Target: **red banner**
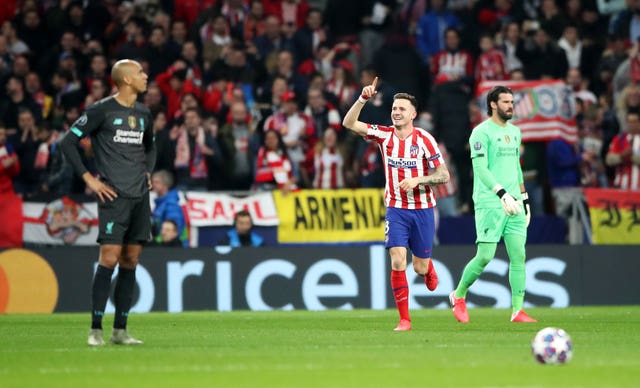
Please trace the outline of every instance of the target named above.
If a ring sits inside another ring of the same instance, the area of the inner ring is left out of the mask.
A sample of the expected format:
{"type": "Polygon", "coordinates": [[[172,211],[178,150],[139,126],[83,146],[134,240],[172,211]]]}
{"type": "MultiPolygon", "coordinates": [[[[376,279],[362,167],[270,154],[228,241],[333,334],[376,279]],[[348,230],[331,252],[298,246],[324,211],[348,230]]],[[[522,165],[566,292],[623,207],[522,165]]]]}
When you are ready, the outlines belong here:
{"type": "Polygon", "coordinates": [[[585,194],[589,208],[592,227],[593,240],[594,244],[640,244],[640,196],[638,191],[633,191],[614,189],[584,189],[585,194]]]}
{"type": "Polygon", "coordinates": [[[505,85],[514,91],[514,116],[511,122],[522,130],[522,141],[546,141],[558,138],[562,138],[571,143],[575,143],[577,139],[577,129],[575,115],[575,104],[571,90],[560,80],[548,80],[544,81],[493,81],[480,83],[476,92],[476,97],[483,113],[486,114],[486,96],[490,89],[497,85],[505,85]]]}

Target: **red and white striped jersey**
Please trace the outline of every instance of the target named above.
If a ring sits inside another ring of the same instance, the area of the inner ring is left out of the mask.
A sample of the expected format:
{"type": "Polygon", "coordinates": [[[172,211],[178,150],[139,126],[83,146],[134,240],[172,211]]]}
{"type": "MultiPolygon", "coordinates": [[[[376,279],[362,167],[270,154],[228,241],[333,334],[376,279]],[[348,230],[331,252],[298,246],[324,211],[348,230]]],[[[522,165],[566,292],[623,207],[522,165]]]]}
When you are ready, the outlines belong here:
{"type": "Polygon", "coordinates": [[[623,162],[616,167],[614,182],[614,187],[626,190],[640,190],[640,166],[632,162],[631,155],[640,155],[640,134],[633,135],[628,133],[622,133],[615,136],[609,147],[609,152],[618,155],[631,151],[627,156],[623,157],[623,162]]]}
{"type": "Polygon", "coordinates": [[[413,131],[406,139],[402,140],[396,136],[394,127],[368,124],[367,139],[375,140],[381,152],[385,169],[386,182],[385,187],[385,206],[406,209],[418,209],[434,207],[436,202],[433,191],[428,185],[419,185],[411,191],[407,192],[399,188],[399,183],[406,178],[428,176],[428,168],[434,168],[444,163],[436,141],[426,130],[415,127],[413,131]]]}
{"type": "Polygon", "coordinates": [[[344,157],[334,148],[324,148],[321,150],[314,153],[314,169],[315,173],[313,183],[313,188],[320,189],[330,189],[345,188],[344,172],[344,157]]]}
{"type": "Polygon", "coordinates": [[[473,60],[470,54],[463,50],[452,52],[446,50],[442,50],[435,54],[433,61],[432,73],[437,76],[439,74],[445,75],[451,78],[458,78],[466,76],[474,76],[474,67],[473,60]]]}

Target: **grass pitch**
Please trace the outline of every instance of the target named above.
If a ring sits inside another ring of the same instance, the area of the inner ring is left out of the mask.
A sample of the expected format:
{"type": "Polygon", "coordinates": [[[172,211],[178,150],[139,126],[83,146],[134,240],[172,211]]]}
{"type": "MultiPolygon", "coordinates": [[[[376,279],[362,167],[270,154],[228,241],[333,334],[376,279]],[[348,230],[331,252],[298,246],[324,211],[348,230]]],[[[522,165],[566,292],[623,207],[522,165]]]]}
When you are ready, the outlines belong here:
{"type": "MultiPolygon", "coordinates": [[[[540,321],[535,324],[514,324],[509,322],[510,311],[497,309],[470,309],[471,323],[462,325],[456,322],[449,310],[412,310],[413,332],[398,333],[391,331],[397,322],[397,311],[348,311],[240,312],[220,313],[214,312],[133,314],[130,318],[129,332],[145,341],[145,345],[134,347],[107,345],[98,349],[86,346],[89,314],[17,315],[0,315],[0,387],[7,387],[165,387],[260,387],[581,387],[640,387],[640,306],[554,309],[532,308],[528,312],[540,321]],[[530,353],[530,342],[537,331],[546,326],[562,327],[573,337],[574,359],[566,366],[546,366],[537,364],[530,353]]],[[[105,328],[111,325],[113,316],[106,315],[105,328]]],[[[110,330],[105,330],[105,340],[110,334],[110,330]]]]}

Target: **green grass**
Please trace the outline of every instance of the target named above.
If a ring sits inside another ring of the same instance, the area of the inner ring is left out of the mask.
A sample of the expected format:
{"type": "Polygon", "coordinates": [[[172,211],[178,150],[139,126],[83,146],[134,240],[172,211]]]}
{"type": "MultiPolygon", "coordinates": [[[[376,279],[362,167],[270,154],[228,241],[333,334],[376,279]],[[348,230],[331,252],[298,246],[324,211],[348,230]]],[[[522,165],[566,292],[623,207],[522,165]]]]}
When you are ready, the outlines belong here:
{"type": "MultiPolygon", "coordinates": [[[[515,324],[508,322],[510,311],[495,309],[470,309],[472,322],[465,325],[456,323],[449,310],[412,310],[413,331],[402,333],[392,332],[397,320],[396,311],[250,312],[219,313],[215,312],[133,314],[130,318],[129,331],[144,340],[146,344],[137,347],[107,346],[90,349],[86,344],[88,314],[20,315],[0,315],[0,387],[99,387],[103,386],[240,387],[272,386],[277,387],[352,387],[356,386],[379,387],[640,387],[640,306],[555,309],[530,309],[529,313],[541,321],[536,324],[515,324]],[[566,366],[544,366],[536,363],[530,353],[530,342],[537,330],[547,326],[563,327],[571,335],[574,343],[574,359],[566,366]]],[[[111,324],[113,316],[105,317],[105,327],[111,324]]]]}

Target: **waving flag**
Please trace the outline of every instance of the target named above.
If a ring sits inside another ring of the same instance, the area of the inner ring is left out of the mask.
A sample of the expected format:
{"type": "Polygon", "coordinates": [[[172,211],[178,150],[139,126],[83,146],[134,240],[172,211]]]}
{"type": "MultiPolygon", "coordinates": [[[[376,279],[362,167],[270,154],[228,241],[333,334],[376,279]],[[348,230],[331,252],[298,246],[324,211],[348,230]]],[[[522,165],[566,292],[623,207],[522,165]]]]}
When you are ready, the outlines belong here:
{"type": "Polygon", "coordinates": [[[475,94],[482,111],[486,115],[486,96],[490,89],[497,85],[505,85],[514,91],[514,116],[511,122],[522,130],[522,141],[546,141],[561,137],[573,145],[577,140],[577,126],[575,116],[575,104],[572,91],[560,80],[547,80],[545,81],[492,81],[480,83],[475,94]]]}

